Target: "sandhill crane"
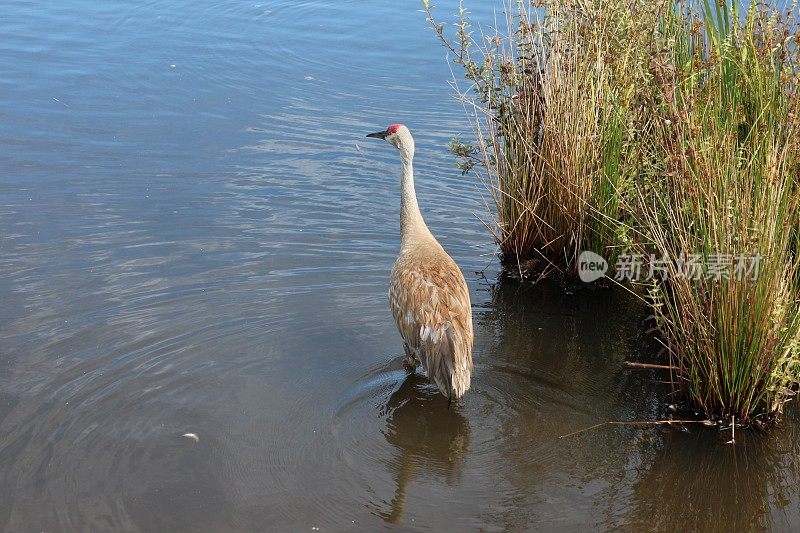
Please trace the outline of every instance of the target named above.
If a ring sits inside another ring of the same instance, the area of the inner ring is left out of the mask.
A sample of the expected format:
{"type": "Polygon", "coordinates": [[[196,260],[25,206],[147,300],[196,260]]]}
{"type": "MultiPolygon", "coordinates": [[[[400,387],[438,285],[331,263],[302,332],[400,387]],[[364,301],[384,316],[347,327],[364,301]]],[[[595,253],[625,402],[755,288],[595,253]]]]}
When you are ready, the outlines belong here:
{"type": "Polygon", "coordinates": [[[389,301],[392,313],[404,342],[406,357],[405,362],[413,371],[420,362],[428,377],[448,399],[448,406],[453,399],[460,399],[469,388],[473,365],[471,352],[473,341],[472,315],[468,288],[461,270],[430,232],[421,215],[415,193],[413,171],[414,141],[408,128],[401,124],[392,124],[384,131],[368,134],[368,137],[385,139],[399,150],[402,162],[401,179],[401,208],[400,219],[401,249],[390,275],[389,301]]]}

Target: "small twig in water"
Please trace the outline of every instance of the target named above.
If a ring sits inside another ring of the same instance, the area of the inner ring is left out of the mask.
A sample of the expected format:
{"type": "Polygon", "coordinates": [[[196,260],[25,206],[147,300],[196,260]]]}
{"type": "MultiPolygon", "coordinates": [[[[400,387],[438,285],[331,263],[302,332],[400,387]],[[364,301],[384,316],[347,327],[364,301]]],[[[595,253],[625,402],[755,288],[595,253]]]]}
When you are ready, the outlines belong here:
{"type": "Polygon", "coordinates": [[[609,425],[638,426],[666,425],[679,424],[695,424],[699,423],[707,426],[714,425],[714,422],[710,420],[679,420],[670,419],[666,420],[646,421],[608,421],[596,424],[592,426],[584,428],[568,434],[559,436],[559,439],[561,439],[579,434],[588,431],[604,426],[609,425]]]}
{"type": "Polygon", "coordinates": [[[666,365],[645,363],[641,363],[629,361],[624,361],[623,365],[629,368],[652,369],[675,370],[679,370],[679,368],[671,365],[666,365]]]}
{"type": "Polygon", "coordinates": [[[736,444],[735,439],[735,418],[732,414],[731,419],[731,432],[732,432],[730,441],[726,442],[726,444],[736,444]]]}

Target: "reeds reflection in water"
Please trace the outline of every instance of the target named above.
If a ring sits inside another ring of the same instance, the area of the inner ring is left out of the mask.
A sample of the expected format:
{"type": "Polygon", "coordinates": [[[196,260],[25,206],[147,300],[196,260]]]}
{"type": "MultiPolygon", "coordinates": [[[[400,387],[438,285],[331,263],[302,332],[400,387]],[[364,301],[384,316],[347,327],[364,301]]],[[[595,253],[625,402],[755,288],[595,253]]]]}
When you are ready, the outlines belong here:
{"type": "Polygon", "coordinates": [[[624,520],[627,530],[676,531],[734,531],[799,530],[798,511],[800,504],[796,488],[800,485],[800,441],[797,422],[798,414],[796,407],[787,414],[786,424],[767,435],[751,431],[737,431],[736,444],[725,446],[721,435],[714,429],[697,430],[690,433],[667,433],[646,462],[633,489],[633,503],[624,520]]]}

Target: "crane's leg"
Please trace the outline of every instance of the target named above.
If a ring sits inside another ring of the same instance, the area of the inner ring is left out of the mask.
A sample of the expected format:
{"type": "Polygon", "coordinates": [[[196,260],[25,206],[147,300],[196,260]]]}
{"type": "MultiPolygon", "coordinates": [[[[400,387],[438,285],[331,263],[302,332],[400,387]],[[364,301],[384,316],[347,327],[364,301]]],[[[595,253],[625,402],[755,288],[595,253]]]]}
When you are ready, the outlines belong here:
{"type": "Polygon", "coordinates": [[[407,344],[404,343],[404,349],[406,354],[406,358],[404,359],[403,363],[407,371],[413,373],[416,369],[417,364],[417,360],[414,354],[413,350],[410,349],[407,344]]]}

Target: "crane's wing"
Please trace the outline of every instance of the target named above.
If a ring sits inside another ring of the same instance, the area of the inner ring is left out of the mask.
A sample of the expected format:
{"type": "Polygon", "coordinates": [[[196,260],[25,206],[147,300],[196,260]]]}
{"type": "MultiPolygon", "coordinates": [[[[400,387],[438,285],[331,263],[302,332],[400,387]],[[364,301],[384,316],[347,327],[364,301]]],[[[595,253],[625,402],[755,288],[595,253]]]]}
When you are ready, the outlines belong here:
{"type": "Polygon", "coordinates": [[[415,265],[396,264],[391,277],[389,299],[393,315],[405,343],[419,358],[429,378],[435,382],[444,395],[459,398],[469,387],[472,364],[471,352],[473,339],[472,318],[468,287],[461,272],[451,259],[437,264],[415,265]]]}

